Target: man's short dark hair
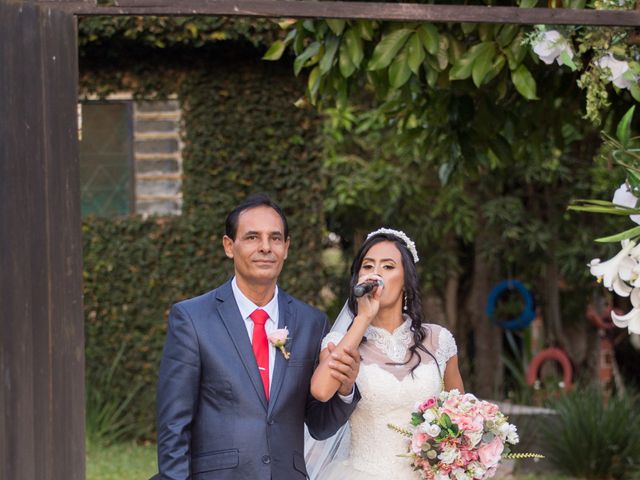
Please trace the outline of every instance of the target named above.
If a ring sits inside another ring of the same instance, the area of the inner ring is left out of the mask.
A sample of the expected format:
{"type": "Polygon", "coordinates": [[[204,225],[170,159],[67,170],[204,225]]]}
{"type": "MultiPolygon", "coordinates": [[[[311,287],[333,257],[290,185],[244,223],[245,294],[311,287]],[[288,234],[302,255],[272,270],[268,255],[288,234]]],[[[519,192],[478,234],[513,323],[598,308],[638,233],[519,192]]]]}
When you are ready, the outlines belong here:
{"type": "Polygon", "coordinates": [[[250,209],[262,206],[270,207],[276,211],[282,220],[284,228],[284,237],[285,239],[289,238],[289,229],[286,217],[280,206],[273,201],[265,194],[260,193],[251,195],[239,203],[227,216],[225,224],[225,234],[234,241],[237,233],[239,215],[243,212],[250,209]]]}

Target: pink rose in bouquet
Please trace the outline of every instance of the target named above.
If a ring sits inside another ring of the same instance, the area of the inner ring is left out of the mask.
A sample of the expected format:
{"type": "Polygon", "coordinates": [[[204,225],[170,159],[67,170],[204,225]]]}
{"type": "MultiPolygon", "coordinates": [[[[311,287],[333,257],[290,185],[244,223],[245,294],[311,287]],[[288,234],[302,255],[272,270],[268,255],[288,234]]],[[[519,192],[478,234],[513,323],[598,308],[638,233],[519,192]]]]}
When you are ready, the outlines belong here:
{"type": "Polygon", "coordinates": [[[502,453],[504,449],[504,445],[498,436],[495,436],[490,442],[481,446],[478,450],[478,455],[480,460],[485,466],[489,467],[493,467],[500,461],[502,453]]]}
{"type": "Polygon", "coordinates": [[[508,422],[506,416],[500,412],[497,405],[477,399],[473,394],[460,394],[456,389],[430,398],[416,405],[416,410],[411,415],[411,425],[407,430],[391,424],[389,427],[409,437],[408,454],[403,454],[410,458],[415,469],[425,480],[481,480],[493,477],[501,459],[506,456],[512,458],[543,458],[536,454],[510,454],[510,445],[517,444],[519,440],[516,427],[508,422]]]}

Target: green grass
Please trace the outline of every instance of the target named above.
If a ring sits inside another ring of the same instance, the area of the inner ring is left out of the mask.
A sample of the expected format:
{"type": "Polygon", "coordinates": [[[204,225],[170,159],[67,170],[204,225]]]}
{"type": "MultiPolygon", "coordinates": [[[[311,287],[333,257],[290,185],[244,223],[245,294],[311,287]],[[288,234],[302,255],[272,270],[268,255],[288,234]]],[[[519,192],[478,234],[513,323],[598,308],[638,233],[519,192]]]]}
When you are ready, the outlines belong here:
{"type": "Polygon", "coordinates": [[[109,446],[104,446],[97,443],[87,442],[86,465],[87,480],[147,480],[157,472],[156,445],[140,445],[133,442],[116,444],[109,446]]]}

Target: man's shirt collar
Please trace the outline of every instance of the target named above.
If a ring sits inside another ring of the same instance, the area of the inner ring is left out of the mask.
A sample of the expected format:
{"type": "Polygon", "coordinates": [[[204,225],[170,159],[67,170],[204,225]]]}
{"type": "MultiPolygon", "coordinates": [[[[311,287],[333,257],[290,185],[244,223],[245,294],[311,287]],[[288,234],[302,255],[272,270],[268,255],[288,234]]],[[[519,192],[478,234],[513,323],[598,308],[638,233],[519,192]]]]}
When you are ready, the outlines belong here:
{"type": "Polygon", "coordinates": [[[278,286],[276,285],[273,298],[264,306],[260,307],[256,305],[244,295],[238,286],[235,275],[231,282],[233,294],[242,316],[243,320],[247,320],[253,311],[260,308],[266,311],[270,318],[277,326],[278,320],[277,316],[278,314],[278,286]]]}

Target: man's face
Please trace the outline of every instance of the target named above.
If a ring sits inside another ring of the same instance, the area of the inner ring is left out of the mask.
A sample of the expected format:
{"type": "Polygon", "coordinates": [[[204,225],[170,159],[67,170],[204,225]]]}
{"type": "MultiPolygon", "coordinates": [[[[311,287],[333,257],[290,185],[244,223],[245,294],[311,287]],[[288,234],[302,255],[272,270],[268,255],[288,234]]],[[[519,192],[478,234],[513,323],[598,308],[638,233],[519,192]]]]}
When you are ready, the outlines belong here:
{"type": "Polygon", "coordinates": [[[223,239],[223,244],[226,255],[234,260],[235,273],[238,281],[247,284],[255,284],[264,285],[275,284],[281,271],[288,252],[289,239],[284,237],[284,225],[278,213],[272,208],[265,206],[259,206],[241,212],[238,218],[238,223],[235,241],[225,235],[223,239]]]}

